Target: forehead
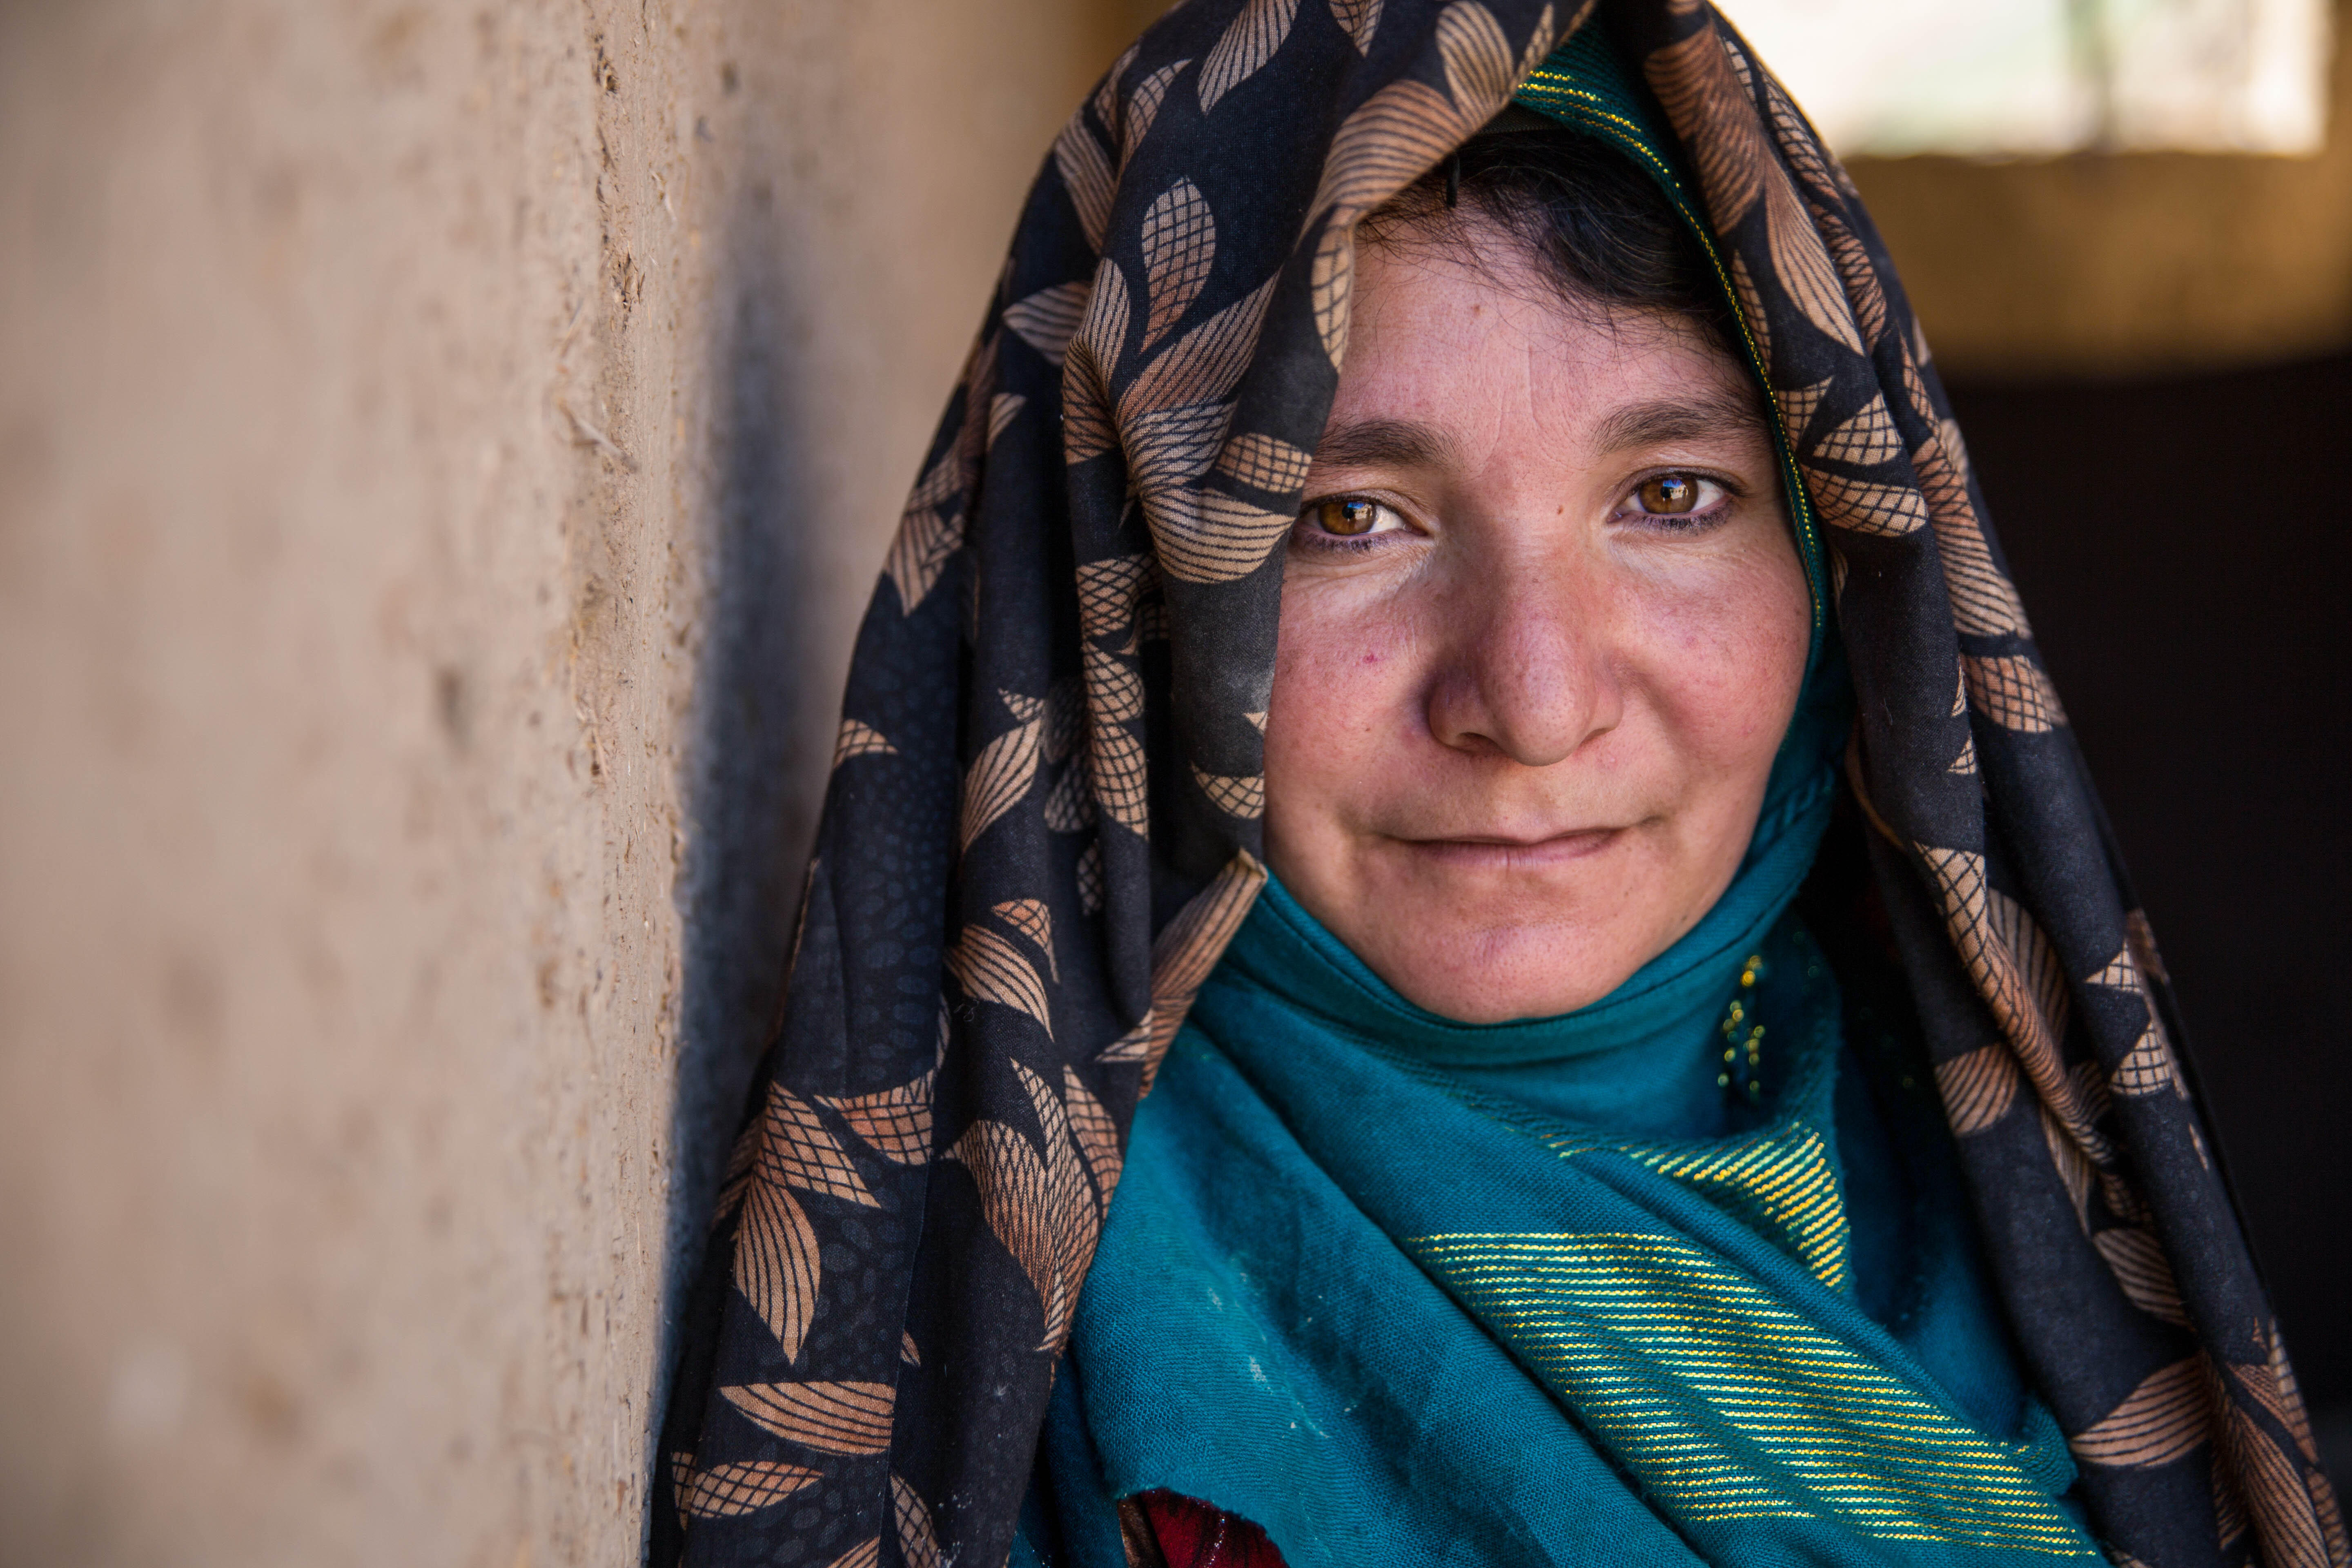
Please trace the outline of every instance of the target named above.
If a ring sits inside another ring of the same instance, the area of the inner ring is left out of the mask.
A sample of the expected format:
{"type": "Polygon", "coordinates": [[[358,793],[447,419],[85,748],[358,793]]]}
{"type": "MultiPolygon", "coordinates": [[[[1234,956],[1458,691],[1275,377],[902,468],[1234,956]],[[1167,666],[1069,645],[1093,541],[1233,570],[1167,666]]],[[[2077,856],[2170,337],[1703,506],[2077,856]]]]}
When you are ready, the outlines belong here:
{"type": "Polygon", "coordinates": [[[1585,447],[1631,407],[1680,404],[1706,413],[1704,422],[1764,438],[1769,428],[1754,378],[1700,326],[1671,313],[1629,310],[1565,295],[1512,242],[1502,241],[1472,252],[1453,244],[1384,244],[1361,247],[1357,259],[1349,342],[1332,416],[1333,428],[1367,419],[1408,420],[1475,440],[1517,428],[1539,438],[1585,447]]]}

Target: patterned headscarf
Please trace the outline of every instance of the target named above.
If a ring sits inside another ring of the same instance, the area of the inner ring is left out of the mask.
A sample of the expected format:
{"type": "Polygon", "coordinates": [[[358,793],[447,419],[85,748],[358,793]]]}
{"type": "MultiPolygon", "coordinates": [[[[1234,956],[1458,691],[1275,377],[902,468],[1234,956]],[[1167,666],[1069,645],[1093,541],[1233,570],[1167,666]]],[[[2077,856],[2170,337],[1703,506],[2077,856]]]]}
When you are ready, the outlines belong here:
{"type": "Polygon", "coordinates": [[[2352,1564],[2294,1380],[2181,1066],[2171,992],[1990,531],[1926,345],[1855,190],[1794,104],[1703,0],[1191,0],[1123,56],[1056,140],[860,630],[780,1030],[723,1191],[664,1434],[654,1561],[847,1568],[1004,1561],[1062,1343],[1119,1172],[1129,1122],[1191,1000],[1262,885],[1263,731],[1275,661],[1282,552],[1347,352],[1355,223],[1474,135],[1575,28],[1603,24],[1640,70],[1685,153],[1824,536],[1860,715],[1847,766],[1993,1268],[2026,1365],[2074,1447],[2095,1529],[2122,1563],[2352,1564]]]}

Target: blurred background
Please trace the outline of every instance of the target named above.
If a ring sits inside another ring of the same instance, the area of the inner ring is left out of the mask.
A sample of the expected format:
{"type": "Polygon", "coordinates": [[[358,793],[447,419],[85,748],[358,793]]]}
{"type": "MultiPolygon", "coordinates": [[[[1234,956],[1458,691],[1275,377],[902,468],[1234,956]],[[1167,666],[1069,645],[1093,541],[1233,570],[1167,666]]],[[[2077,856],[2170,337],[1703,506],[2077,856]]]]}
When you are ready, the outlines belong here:
{"type": "MultiPolygon", "coordinates": [[[[0,12],[0,1563],[446,1564],[504,1568],[635,1561],[671,1311],[744,1080],[776,1002],[785,928],[831,744],[848,637],[1038,162],[1066,113],[1157,6],[1151,0],[15,0],[0,12]]],[[[2352,1161],[2344,745],[2352,670],[2340,628],[2352,406],[2352,18],[2316,0],[1725,0],[1849,160],[1921,312],[2043,644],[2171,964],[2225,1149],[2305,1388],[2343,1457],[2352,1443],[2352,1161]]]]}

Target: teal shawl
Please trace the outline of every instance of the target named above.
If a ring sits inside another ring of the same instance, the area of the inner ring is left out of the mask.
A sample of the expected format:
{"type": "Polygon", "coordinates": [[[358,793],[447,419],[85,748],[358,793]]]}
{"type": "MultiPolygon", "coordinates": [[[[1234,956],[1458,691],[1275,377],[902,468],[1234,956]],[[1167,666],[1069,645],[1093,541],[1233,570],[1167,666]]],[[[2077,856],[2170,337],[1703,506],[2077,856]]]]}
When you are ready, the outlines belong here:
{"type": "Polygon", "coordinates": [[[1584,1014],[1474,1029],[1432,1017],[1395,995],[1276,888],[1269,887],[1201,998],[1139,1117],[1127,1168],[1077,1313],[1016,1562],[1120,1565],[1116,1498],[1164,1488],[1258,1522],[1292,1566],[1370,1563],[1990,1563],[2097,1555],[2063,1494],[2074,1479],[2063,1441],[2014,1369],[1930,1096],[1891,1040],[1843,1051],[1837,983],[1801,923],[1782,913],[1793,885],[1745,875],[1726,900],[1748,910],[1759,964],[1684,942],[1647,988],[1665,1027],[1645,1037],[1600,1036],[1584,1014]],[[1620,1103],[1622,1071],[1704,1089],[1678,1099],[1715,1136],[1612,1135],[1572,1113],[1620,1103]],[[1719,1028],[1733,999],[1766,1028],[1759,1105],[1717,1085],[1719,1028]],[[1505,1068],[1461,1067],[1484,1038],[1505,1068]]]}
{"type": "MultiPolygon", "coordinates": [[[[1786,485],[1817,612],[1805,688],[1735,881],[1698,925],[1602,1001],[1561,1017],[1468,1026],[1405,1002],[1271,880],[1197,1000],[1142,1108],[1056,1384],[1014,1563],[1120,1568],[1119,1498],[1164,1489],[1260,1525],[1292,1568],[1368,1563],[1942,1563],[2101,1560],[2069,1495],[2075,1473],[2055,1425],[2024,1384],[1988,1282],[1924,1058],[1900,1032],[1874,1024],[1849,1043],[1837,977],[1791,908],[1828,824],[1851,701],[1803,487],[1786,485]]],[[[1519,100],[1618,146],[1655,177],[1705,244],[1695,205],[1596,26],[1585,28],[1531,79],[1519,100]]]]}

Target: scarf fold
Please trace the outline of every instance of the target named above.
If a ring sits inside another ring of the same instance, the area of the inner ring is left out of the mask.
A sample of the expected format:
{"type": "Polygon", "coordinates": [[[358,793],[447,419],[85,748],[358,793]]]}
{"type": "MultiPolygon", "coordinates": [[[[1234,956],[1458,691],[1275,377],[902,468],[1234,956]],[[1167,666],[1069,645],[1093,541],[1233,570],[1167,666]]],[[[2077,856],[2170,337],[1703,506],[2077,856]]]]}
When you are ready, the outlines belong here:
{"type": "Polygon", "coordinates": [[[1566,41],[1602,19],[1683,166],[1794,457],[1796,493],[1818,529],[1860,718],[1847,767],[2003,1307],[2034,1384],[2074,1447],[2095,1532],[2124,1557],[2154,1564],[2352,1564],[2290,1370],[2180,1066],[2172,994],[1993,541],[1925,343],[1853,189],[1785,94],[1706,1],[1412,0],[1191,0],[1123,56],[1056,139],[860,629],[781,1025],[721,1193],[703,1268],[683,1313],[651,1522],[656,1563],[997,1564],[1009,1551],[1054,1379],[1140,1097],[1262,883],[1263,745],[1286,538],[1347,349],[1354,224],[1487,122],[1566,41]]]}
{"type": "MultiPolygon", "coordinates": [[[[1622,1098],[1605,1079],[1570,1074],[1547,1111],[1471,1087],[1394,1026],[1412,1012],[1271,885],[1201,995],[1136,1126],[1119,1197],[1080,1306],[1025,1533],[1033,1561],[1066,1568],[1119,1568],[1116,1498],[1162,1489],[1202,1499],[1262,1526],[1291,1568],[1360,1562],[1979,1563],[2100,1560],[2062,1494],[2076,1478],[2053,1420],[2024,1391],[1963,1226],[1948,1137],[1923,1122],[1925,1091],[1900,1088],[1909,1058],[1894,1040],[1867,1041],[1877,1071],[1842,1081],[1839,986],[1801,924],[1774,910],[1750,959],[1692,971],[1717,1016],[1736,1002],[1769,1029],[1763,1114],[1740,1131],[1628,1139],[1596,1125],[1622,1098]],[[1895,1242],[1850,1257],[1844,1176],[1871,1134],[1880,1146],[1859,1163],[1895,1242]]],[[[1705,1016],[1619,1047],[1665,1060],[1731,1108],[1746,1100],[1717,1085],[1705,1016]]],[[[1571,1016],[1493,1029],[1507,1050],[1548,1033],[1580,1065],[1571,1016]]]]}

